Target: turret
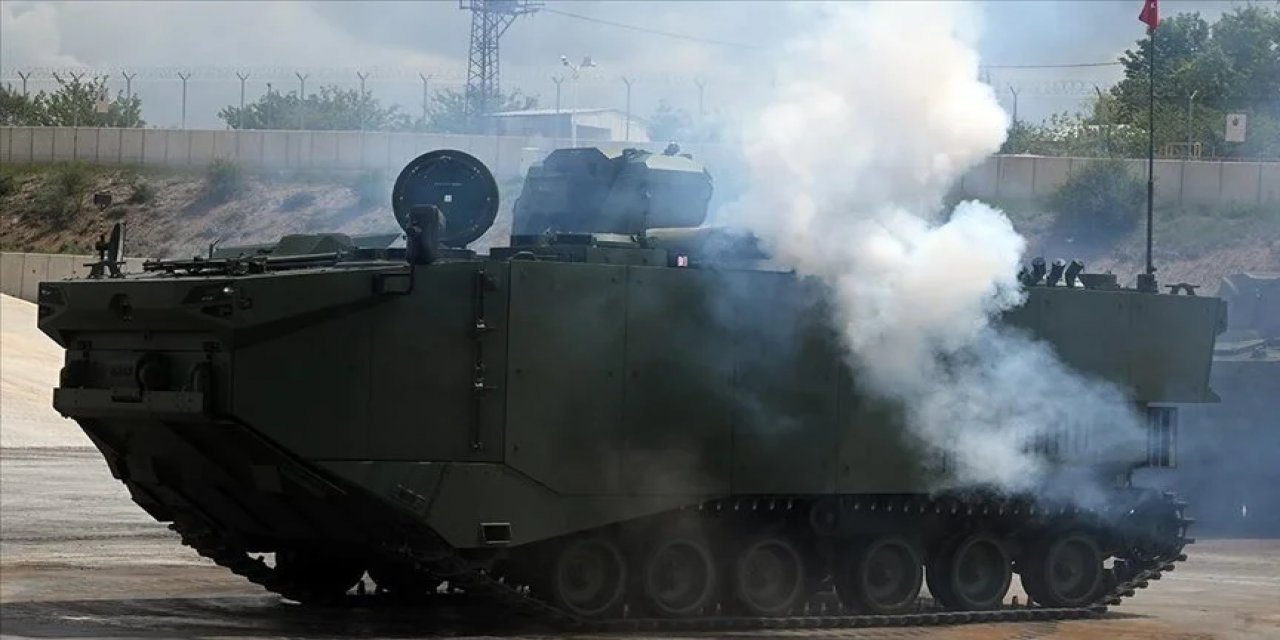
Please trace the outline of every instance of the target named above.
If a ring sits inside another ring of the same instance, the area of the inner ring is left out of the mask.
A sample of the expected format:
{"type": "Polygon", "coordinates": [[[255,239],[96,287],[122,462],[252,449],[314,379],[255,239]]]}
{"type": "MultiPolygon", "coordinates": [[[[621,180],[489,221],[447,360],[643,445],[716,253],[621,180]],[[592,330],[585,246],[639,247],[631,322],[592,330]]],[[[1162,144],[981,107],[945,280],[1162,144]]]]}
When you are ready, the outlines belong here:
{"type": "Polygon", "coordinates": [[[661,154],[630,148],[615,152],[590,147],[556,150],[529,169],[521,194],[514,207],[511,246],[537,244],[540,238],[559,234],[586,235],[606,234],[638,237],[651,228],[696,228],[705,220],[712,191],[712,178],[703,166],[673,147],[661,154]]]}

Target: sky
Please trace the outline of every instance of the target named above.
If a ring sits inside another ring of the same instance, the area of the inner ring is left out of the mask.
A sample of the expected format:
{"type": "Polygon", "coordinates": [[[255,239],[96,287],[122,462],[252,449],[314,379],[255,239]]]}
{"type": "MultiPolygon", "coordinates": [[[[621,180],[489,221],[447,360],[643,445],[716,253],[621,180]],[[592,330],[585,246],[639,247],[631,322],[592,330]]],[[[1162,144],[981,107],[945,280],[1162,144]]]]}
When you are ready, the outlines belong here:
{"type": "MultiPolygon", "coordinates": [[[[28,91],[53,88],[52,70],[78,68],[109,74],[112,88],[125,90],[124,72],[135,74],[130,87],[144,99],[144,116],[152,126],[176,127],[181,121],[181,82],[175,73],[189,71],[187,122],[189,127],[222,128],[216,109],[239,101],[238,71],[249,75],[244,87],[250,101],[265,92],[269,82],[277,90],[297,90],[296,71],[306,72],[308,94],[322,83],[359,87],[358,71],[367,74],[366,87],[381,99],[416,115],[421,109],[424,74],[430,89],[464,86],[471,17],[455,0],[347,1],[148,0],[63,2],[0,0],[0,80],[20,87],[19,72],[30,75],[28,91]]],[[[542,106],[555,107],[556,84],[551,78],[565,74],[559,56],[577,60],[589,55],[598,66],[582,76],[575,99],[571,81],[562,83],[561,106],[626,108],[626,78],[632,80],[632,111],[641,117],[651,114],[660,99],[692,112],[698,111],[700,88],[704,110],[732,112],[744,93],[769,90],[780,44],[813,28],[804,11],[770,1],[544,0],[542,12],[517,18],[502,39],[502,87],[538,96],[542,106]],[[601,21],[690,36],[683,39],[605,24],[601,21]]],[[[1111,62],[1143,35],[1144,26],[1137,20],[1142,0],[1085,0],[1051,1],[979,0],[973,3],[980,54],[1005,109],[1012,112],[1015,92],[1021,119],[1038,120],[1056,112],[1080,109],[1095,85],[1104,88],[1120,76],[1119,67],[1012,70],[1000,66],[1111,62]]],[[[1163,14],[1197,11],[1210,20],[1233,5],[1232,1],[1162,0],[1163,14]]]]}

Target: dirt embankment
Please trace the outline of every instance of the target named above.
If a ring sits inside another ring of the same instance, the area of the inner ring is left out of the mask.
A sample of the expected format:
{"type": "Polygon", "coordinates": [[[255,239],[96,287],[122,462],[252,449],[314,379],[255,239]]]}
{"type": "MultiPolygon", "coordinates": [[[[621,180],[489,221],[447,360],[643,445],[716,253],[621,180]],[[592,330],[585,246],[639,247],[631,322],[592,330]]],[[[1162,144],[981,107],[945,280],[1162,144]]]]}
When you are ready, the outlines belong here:
{"type": "MultiPolygon", "coordinates": [[[[119,219],[127,223],[127,254],[146,257],[187,257],[206,253],[211,242],[234,244],[270,242],[285,234],[327,231],[354,234],[399,232],[389,206],[392,176],[380,174],[319,174],[259,175],[234,171],[140,169],[66,165],[6,167],[0,176],[0,250],[89,254],[93,241],[119,219]],[[92,204],[94,193],[111,194],[113,203],[101,211],[92,204]]],[[[1203,293],[1213,293],[1222,275],[1243,271],[1280,271],[1280,205],[1267,207],[1156,211],[1155,262],[1161,284],[1187,282],[1204,286],[1203,293]]],[[[1084,260],[1088,272],[1111,271],[1130,286],[1145,263],[1145,226],[1139,223],[1130,233],[1101,242],[1083,242],[1055,229],[1053,217],[1037,202],[995,202],[1029,240],[1028,256],[1084,260]]],[[[501,207],[496,225],[472,247],[479,249],[504,242],[510,228],[510,210],[521,186],[518,179],[501,182],[501,207]]]]}
{"type": "MultiPolygon", "coordinates": [[[[353,235],[400,232],[389,205],[393,177],[378,173],[262,175],[244,172],[232,166],[221,171],[139,169],[84,165],[10,166],[0,175],[0,249],[8,251],[63,253],[90,253],[94,241],[117,221],[125,221],[127,255],[147,257],[186,257],[205,254],[214,241],[225,245],[270,242],[290,233],[335,232],[353,235]],[[102,209],[94,205],[94,194],[110,194],[111,204],[102,209]]],[[[510,229],[500,221],[480,243],[491,243],[510,229]]],[[[503,184],[504,214],[516,196],[510,184],[503,184]]]]}

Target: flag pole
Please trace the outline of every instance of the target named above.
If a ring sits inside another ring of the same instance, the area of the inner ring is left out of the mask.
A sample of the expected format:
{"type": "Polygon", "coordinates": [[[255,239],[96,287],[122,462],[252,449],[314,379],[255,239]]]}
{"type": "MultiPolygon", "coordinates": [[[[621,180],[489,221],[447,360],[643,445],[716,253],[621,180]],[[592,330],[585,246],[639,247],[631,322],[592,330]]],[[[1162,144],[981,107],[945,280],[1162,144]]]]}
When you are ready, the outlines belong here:
{"type": "Polygon", "coordinates": [[[1156,269],[1153,264],[1153,214],[1154,192],[1154,130],[1155,126],[1154,111],[1155,100],[1154,91],[1156,56],[1156,35],[1158,20],[1158,15],[1155,10],[1157,0],[1150,2],[1151,13],[1148,25],[1149,39],[1148,45],[1149,89],[1149,128],[1146,233],[1146,262],[1145,273],[1139,277],[1138,289],[1147,292],[1159,292],[1155,274],[1156,269]]]}

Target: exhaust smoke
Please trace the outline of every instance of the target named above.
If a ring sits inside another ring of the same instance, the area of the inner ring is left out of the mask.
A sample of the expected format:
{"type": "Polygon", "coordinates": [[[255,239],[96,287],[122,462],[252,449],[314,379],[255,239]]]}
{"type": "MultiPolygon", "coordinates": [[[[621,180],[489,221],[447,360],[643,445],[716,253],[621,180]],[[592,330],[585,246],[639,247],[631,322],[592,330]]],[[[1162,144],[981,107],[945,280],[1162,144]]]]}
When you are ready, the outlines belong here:
{"type": "Polygon", "coordinates": [[[962,202],[945,219],[933,220],[951,183],[1000,147],[1010,122],[989,85],[980,82],[971,8],[959,3],[833,3],[797,8],[815,13],[813,36],[794,43],[783,55],[777,92],[749,125],[745,153],[752,179],[744,197],[725,212],[729,221],[757,232],[776,260],[825,283],[833,296],[837,324],[862,387],[903,405],[910,436],[930,451],[949,459],[949,485],[990,485],[1008,491],[1032,490],[1047,478],[1048,466],[1026,446],[1040,436],[1074,429],[1093,449],[1141,436],[1140,421],[1119,390],[1076,374],[1056,358],[1051,348],[993,323],[997,315],[1025,301],[1017,276],[1026,243],[1003,213],[977,201],[962,202]]]}

